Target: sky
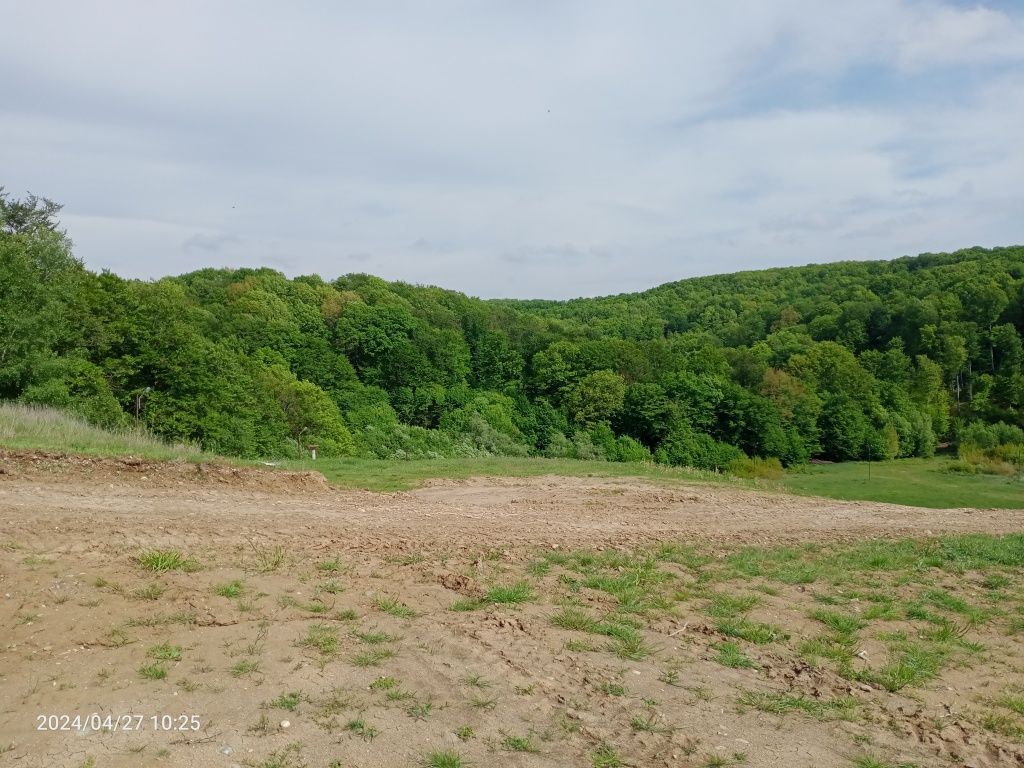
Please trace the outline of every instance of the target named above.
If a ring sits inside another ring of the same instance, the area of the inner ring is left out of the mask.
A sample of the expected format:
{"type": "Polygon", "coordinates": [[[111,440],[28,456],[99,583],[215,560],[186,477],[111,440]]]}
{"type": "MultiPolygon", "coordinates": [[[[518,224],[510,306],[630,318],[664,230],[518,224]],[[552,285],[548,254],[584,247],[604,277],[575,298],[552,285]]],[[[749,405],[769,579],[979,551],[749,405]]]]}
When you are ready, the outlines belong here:
{"type": "Polygon", "coordinates": [[[1,0],[0,184],[15,197],[30,191],[65,204],[61,219],[86,267],[149,279],[209,267],[269,266],[291,276],[316,273],[328,279],[353,272],[451,288],[481,297],[562,298],[623,293],[697,275],[849,259],[877,259],[966,247],[1024,244],[1024,2],[729,0],[714,3],[537,0],[394,2],[177,1],[166,3],[1,0]]]}

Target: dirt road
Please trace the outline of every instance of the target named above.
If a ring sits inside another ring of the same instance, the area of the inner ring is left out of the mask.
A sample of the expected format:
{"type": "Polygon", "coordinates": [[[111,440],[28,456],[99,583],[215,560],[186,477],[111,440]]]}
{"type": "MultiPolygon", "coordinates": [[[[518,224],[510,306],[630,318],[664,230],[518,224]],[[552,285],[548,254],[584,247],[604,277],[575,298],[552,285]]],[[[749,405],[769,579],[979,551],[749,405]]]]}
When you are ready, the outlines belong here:
{"type": "MultiPolygon", "coordinates": [[[[724,639],[701,611],[707,598],[694,571],[666,563],[677,607],[638,613],[634,623],[651,653],[607,653],[550,622],[568,604],[611,616],[607,596],[574,586],[571,577],[536,567],[530,600],[481,602],[477,610],[451,610],[454,601],[480,601],[490,587],[522,582],[538,552],[629,550],[664,543],[690,545],[712,553],[754,545],[1023,530],[1024,511],[936,510],[765,494],[714,486],[662,487],[634,480],[589,478],[480,479],[436,483],[413,492],[386,494],[330,489],[319,475],[5,453],[0,460],[0,766],[260,766],[264,768],[420,765],[436,752],[457,751],[473,766],[690,766],[723,765],[840,767],[873,750],[921,765],[1024,765],[1013,740],[985,733],[962,714],[965,692],[1009,674],[1017,645],[991,637],[1011,658],[982,676],[951,670],[923,696],[892,694],[813,669],[796,656],[796,642],[745,648],[751,667],[717,663],[724,639]],[[742,693],[758,686],[810,697],[860,697],[865,716],[824,721],[775,715],[735,705],[742,693]],[[140,715],[128,728],[49,727],[45,716],[140,715]],[[153,573],[138,563],[140,551],[180,551],[195,567],[153,573]],[[161,718],[194,715],[200,724],[195,730],[161,718]]],[[[817,586],[765,586],[750,616],[804,630],[817,586]]]]}

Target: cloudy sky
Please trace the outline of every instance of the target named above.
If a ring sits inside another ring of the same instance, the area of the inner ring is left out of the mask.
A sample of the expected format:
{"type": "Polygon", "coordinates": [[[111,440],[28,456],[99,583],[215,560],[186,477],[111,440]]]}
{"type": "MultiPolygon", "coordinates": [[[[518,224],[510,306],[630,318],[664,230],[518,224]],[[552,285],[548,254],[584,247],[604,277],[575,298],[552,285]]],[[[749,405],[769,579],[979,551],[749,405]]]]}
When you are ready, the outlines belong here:
{"type": "Polygon", "coordinates": [[[699,274],[843,259],[874,259],[964,247],[1024,243],[1024,3],[923,0],[724,0],[712,3],[541,0],[393,2],[1,2],[0,184],[15,195],[33,191],[65,203],[63,219],[86,265],[146,279],[208,266],[268,265],[291,275],[359,272],[459,289],[478,296],[563,297],[624,292],[699,274]]]}

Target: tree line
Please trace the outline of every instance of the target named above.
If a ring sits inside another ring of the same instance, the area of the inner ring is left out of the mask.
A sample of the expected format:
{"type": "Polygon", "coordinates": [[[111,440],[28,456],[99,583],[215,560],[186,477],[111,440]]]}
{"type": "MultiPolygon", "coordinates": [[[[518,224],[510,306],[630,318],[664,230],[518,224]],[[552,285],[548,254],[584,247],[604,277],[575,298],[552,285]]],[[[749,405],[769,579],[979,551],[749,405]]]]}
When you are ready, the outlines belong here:
{"type": "Polygon", "coordinates": [[[1024,247],[966,250],[883,261],[834,263],[688,279],[634,294],[559,302],[474,299],[458,292],[352,274],[328,281],[314,275],[290,279],[271,269],[206,269],[149,282],[84,269],[58,222],[59,206],[42,198],[13,199],[0,188],[0,397],[66,408],[100,425],[124,429],[136,421],[169,440],[191,440],[214,452],[245,457],[295,457],[315,445],[322,455],[396,457],[540,455],[725,468],[755,457],[791,465],[817,457],[836,461],[932,455],[940,443],[977,430],[995,429],[1015,440],[1024,420],[1024,247]]]}

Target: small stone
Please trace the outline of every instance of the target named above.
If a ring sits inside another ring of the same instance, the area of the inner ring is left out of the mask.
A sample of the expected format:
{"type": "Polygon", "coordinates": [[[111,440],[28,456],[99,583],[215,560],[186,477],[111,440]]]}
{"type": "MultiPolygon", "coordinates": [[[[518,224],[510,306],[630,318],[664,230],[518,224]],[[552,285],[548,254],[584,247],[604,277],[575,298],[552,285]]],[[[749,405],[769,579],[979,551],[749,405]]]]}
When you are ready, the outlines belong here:
{"type": "Polygon", "coordinates": [[[231,756],[234,752],[233,748],[229,745],[225,745],[220,751],[223,755],[227,756],[231,756]]]}
{"type": "Polygon", "coordinates": [[[286,729],[290,727],[291,723],[287,720],[282,720],[280,724],[281,729],[286,729]]]}

